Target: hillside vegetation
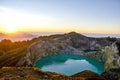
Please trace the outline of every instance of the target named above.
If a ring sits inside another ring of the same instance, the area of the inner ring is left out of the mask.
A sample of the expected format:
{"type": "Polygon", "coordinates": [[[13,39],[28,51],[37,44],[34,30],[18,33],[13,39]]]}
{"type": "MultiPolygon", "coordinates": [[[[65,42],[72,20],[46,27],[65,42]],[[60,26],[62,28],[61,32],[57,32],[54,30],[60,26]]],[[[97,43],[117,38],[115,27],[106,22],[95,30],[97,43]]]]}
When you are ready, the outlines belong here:
{"type": "Polygon", "coordinates": [[[3,40],[0,42],[0,67],[7,66],[18,66],[16,65],[19,60],[26,55],[26,51],[29,44],[29,40],[28,42],[26,41],[19,42],[21,41],[17,42],[12,42],[9,40],[5,40],[7,39],[3,40]]]}

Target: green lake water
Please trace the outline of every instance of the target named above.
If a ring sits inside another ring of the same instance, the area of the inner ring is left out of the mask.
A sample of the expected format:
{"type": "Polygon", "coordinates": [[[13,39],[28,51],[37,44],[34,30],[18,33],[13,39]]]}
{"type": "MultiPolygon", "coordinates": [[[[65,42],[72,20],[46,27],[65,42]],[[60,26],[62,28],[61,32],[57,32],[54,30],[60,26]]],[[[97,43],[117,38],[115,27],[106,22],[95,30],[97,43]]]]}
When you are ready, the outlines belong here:
{"type": "Polygon", "coordinates": [[[104,69],[104,65],[102,63],[90,58],[86,58],[88,57],[72,54],[64,54],[60,53],[62,54],[57,54],[44,57],[43,58],[36,61],[34,65],[34,67],[36,67],[42,69],[44,71],[54,72],[61,73],[67,75],[72,75],[79,72],[86,70],[90,70],[99,74],[100,74],[102,73],[104,69]]]}

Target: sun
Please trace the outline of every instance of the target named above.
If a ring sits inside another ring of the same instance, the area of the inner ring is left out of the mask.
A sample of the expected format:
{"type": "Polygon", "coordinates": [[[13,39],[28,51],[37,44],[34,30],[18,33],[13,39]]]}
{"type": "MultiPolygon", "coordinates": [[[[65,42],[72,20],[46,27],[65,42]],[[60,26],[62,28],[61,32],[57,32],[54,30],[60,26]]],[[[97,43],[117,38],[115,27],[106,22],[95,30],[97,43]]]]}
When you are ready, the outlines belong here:
{"type": "Polygon", "coordinates": [[[10,26],[6,26],[5,28],[5,32],[8,33],[15,33],[16,31],[14,27],[10,26]]]}

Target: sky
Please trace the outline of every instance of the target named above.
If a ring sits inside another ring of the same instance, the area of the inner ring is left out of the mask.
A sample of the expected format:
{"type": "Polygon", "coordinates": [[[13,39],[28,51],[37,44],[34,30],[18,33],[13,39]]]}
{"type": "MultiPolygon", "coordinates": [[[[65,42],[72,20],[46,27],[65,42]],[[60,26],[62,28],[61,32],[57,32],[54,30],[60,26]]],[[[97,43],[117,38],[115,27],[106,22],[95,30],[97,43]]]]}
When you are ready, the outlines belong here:
{"type": "Polygon", "coordinates": [[[0,32],[8,32],[12,31],[28,32],[69,32],[74,31],[84,33],[95,33],[116,34],[120,34],[120,0],[0,0],[0,32]]]}

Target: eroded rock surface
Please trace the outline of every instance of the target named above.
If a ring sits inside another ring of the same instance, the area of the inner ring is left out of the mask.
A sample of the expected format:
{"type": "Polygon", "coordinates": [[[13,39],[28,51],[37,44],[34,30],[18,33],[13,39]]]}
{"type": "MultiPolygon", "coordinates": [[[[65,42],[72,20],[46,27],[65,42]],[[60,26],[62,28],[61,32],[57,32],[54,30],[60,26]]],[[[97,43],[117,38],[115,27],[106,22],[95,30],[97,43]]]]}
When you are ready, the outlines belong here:
{"type": "Polygon", "coordinates": [[[27,66],[32,65],[34,65],[34,62],[38,59],[44,56],[51,55],[51,54],[64,53],[69,54],[67,53],[71,54],[69,53],[75,54],[88,56],[96,59],[102,62],[103,62],[104,59],[102,59],[103,53],[102,51],[101,53],[101,48],[106,46],[107,45],[111,43],[104,38],[97,39],[95,38],[90,38],[80,34],[79,33],[71,32],[71,33],[60,35],[54,35],[49,37],[49,38],[45,40],[41,40],[33,43],[28,47],[26,57],[25,55],[24,59],[20,59],[22,60],[18,63],[18,65],[21,64],[26,64],[27,66]],[[93,52],[91,51],[91,53],[89,52],[87,53],[83,51],[87,50],[92,50],[90,49],[95,50],[97,51],[93,52]],[[101,42],[102,39],[102,44],[101,42]]]}

